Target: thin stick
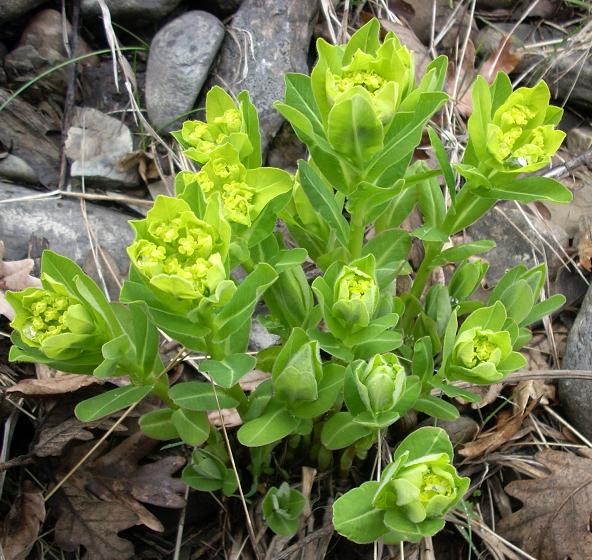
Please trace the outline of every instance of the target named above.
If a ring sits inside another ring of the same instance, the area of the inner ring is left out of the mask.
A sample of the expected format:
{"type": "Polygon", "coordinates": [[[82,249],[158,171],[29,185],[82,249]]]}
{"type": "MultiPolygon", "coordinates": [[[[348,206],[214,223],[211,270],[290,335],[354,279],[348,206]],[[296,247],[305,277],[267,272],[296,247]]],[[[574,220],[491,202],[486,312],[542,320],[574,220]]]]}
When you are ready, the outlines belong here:
{"type": "Polygon", "coordinates": [[[174,553],[173,560],[179,560],[180,556],[181,549],[183,541],[183,536],[188,499],[189,491],[189,487],[187,484],[184,495],[185,503],[180,514],[174,553]]]}
{"type": "Polygon", "coordinates": [[[548,413],[564,426],[567,428],[583,442],[590,448],[592,448],[592,442],[589,440],[558,414],[547,405],[544,405],[543,407],[547,413],[548,413]]]}

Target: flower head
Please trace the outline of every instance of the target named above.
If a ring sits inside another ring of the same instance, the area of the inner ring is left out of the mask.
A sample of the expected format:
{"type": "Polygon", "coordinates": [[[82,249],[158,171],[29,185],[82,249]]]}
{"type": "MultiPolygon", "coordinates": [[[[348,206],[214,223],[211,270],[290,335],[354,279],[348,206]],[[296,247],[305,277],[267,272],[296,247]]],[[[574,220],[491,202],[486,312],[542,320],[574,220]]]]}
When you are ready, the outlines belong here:
{"type": "Polygon", "coordinates": [[[162,196],[157,198],[153,209],[148,212],[147,219],[134,223],[138,235],[136,241],[127,249],[132,261],[140,273],[155,287],[180,299],[200,299],[210,297],[219,283],[226,279],[226,272],[224,264],[226,248],[217,231],[208,223],[196,217],[185,201],[162,196]]]}
{"type": "Polygon", "coordinates": [[[194,120],[185,121],[180,131],[172,133],[186,149],[184,154],[201,164],[205,164],[216,149],[227,143],[233,143],[241,148],[242,155],[247,155],[253,151],[248,137],[244,130],[245,126],[240,108],[236,106],[233,100],[225,91],[218,87],[213,87],[206,96],[206,121],[194,120]]]}
{"type": "Polygon", "coordinates": [[[334,299],[333,310],[334,314],[344,320],[357,326],[364,327],[368,325],[378,306],[379,290],[374,276],[355,266],[344,266],[336,281],[334,289],[334,299]]]}
{"type": "MultiPolygon", "coordinates": [[[[374,418],[382,413],[391,411],[399,401],[405,388],[406,380],[406,372],[397,357],[391,353],[386,354],[377,354],[370,361],[357,363],[345,376],[352,375],[353,385],[346,381],[346,386],[355,387],[355,392],[353,396],[348,389],[345,395],[346,404],[354,416],[361,412],[360,402],[363,406],[363,412],[369,412],[374,418]]],[[[396,415],[388,419],[389,423],[393,422],[396,415]]]]}
{"type": "Polygon", "coordinates": [[[512,344],[510,334],[506,331],[493,331],[476,327],[464,331],[459,334],[454,346],[448,367],[447,378],[452,379],[461,379],[475,383],[493,383],[503,378],[507,373],[504,362],[512,353],[512,344]]]}
{"type": "Polygon", "coordinates": [[[312,73],[313,90],[318,104],[324,117],[339,103],[356,95],[361,95],[367,100],[380,121],[385,125],[391,121],[399,104],[414,85],[413,66],[413,58],[411,52],[403,46],[393,33],[388,33],[381,44],[379,36],[379,24],[374,20],[364,26],[352,36],[348,44],[333,46],[321,40],[318,45],[319,53],[319,61],[312,73]]]}
{"type": "Polygon", "coordinates": [[[541,82],[532,88],[520,88],[512,93],[507,99],[494,113],[490,122],[487,127],[487,149],[493,160],[495,167],[502,171],[514,171],[521,172],[534,171],[547,165],[561,144],[565,136],[564,132],[555,129],[553,125],[546,122],[546,117],[549,106],[549,91],[545,83],[541,82]]]}
{"type": "Polygon", "coordinates": [[[412,523],[421,523],[428,519],[441,517],[458,502],[463,495],[459,495],[459,487],[463,487],[462,480],[458,475],[448,456],[444,453],[437,453],[409,461],[405,454],[396,462],[391,464],[391,468],[387,468],[381,481],[381,486],[374,499],[374,505],[379,509],[389,510],[395,508],[399,509],[406,519],[412,523]]]}

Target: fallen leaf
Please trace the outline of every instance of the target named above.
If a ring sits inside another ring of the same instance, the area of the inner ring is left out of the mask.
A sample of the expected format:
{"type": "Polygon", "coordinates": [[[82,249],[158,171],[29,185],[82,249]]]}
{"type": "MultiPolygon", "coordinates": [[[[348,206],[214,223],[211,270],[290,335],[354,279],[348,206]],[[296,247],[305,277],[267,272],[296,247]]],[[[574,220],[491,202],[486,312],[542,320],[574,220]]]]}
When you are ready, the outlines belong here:
{"type": "Polygon", "coordinates": [[[592,459],[579,457],[574,454],[551,450],[543,450],[535,458],[549,470],[549,474],[538,479],[513,481],[505,488],[507,493],[524,503],[521,509],[502,519],[497,528],[506,537],[528,553],[540,560],[568,559],[573,560],[589,560],[592,556],[592,534],[589,529],[592,512],[592,459]]]}
{"type": "Polygon", "coordinates": [[[579,229],[579,240],[577,245],[577,249],[580,266],[589,272],[592,272],[592,220],[589,216],[585,216],[580,220],[579,229]]]}
{"type": "Polygon", "coordinates": [[[0,544],[5,560],[25,560],[30,552],[38,537],[40,528],[45,519],[46,513],[42,491],[30,481],[25,480],[19,493],[1,527],[0,544]]]}
{"type": "Polygon", "coordinates": [[[528,399],[528,391],[520,386],[514,391],[513,399],[519,411],[502,410],[496,417],[496,424],[494,428],[479,435],[477,439],[462,446],[458,451],[459,454],[468,458],[474,458],[481,457],[496,450],[507,442],[518,433],[524,420],[538,403],[535,399],[527,405],[528,399]]]}
{"type": "MultiPolygon", "coordinates": [[[[99,430],[106,431],[112,428],[115,422],[113,419],[104,419],[93,422],[82,423],[76,417],[72,417],[56,425],[41,429],[38,440],[33,449],[33,454],[39,457],[57,456],[61,455],[68,444],[78,441],[90,441],[96,437],[90,430],[99,430]]],[[[126,431],[126,427],[120,424],[113,430],[117,432],[126,431]]]]}
{"type": "MultiPolygon", "coordinates": [[[[181,480],[171,476],[186,463],[183,457],[172,455],[163,457],[153,462],[139,464],[159,443],[146,437],[139,431],[121,441],[117,446],[96,458],[87,460],[68,480],[52,500],[58,512],[58,521],[56,525],[56,542],[66,550],[74,550],[79,546],[85,546],[88,560],[128,559],[134,555],[132,543],[119,537],[119,532],[132,526],[142,524],[155,531],[164,531],[161,521],[139,502],[163,507],[174,508],[183,508],[185,485],[181,480]]],[[[89,442],[72,448],[67,456],[61,458],[56,476],[59,481],[85,454],[93,443],[89,442]]]]}
{"type": "Polygon", "coordinates": [[[21,396],[32,397],[39,397],[59,395],[73,392],[85,387],[101,382],[102,381],[92,376],[66,374],[55,378],[32,379],[23,379],[13,386],[6,388],[5,392],[9,394],[17,394],[21,396]]]}
{"type": "Polygon", "coordinates": [[[3,261],[4,251],[4,244],[0,240],[0,313],[11,320],[14,318],[14,311],[4,297],[4,290],[11,290],[18,291],[30,287],[41,287],[41,283],[39,279],[29,275],[35,265],[33,259],[25,259],[17,261],[3,261]]]}

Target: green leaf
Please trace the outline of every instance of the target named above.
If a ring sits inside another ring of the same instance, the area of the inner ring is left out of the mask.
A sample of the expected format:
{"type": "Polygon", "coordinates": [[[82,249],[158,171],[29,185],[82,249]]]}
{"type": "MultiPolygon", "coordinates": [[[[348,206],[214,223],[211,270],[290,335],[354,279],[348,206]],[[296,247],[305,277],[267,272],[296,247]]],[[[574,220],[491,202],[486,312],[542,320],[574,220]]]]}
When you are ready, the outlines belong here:
{"type": "Polygon", "coordinates": [[[349,412],[338,412],[326,421],[322,428],[321,437],[322,444],[329,450],[336,450],[345,448],[371,433],[371,430],[365,426],[356,423],[349,412]]]}
{"type": "Polygon", "coordinates": [[[277,534],[289,537],[293,535],[297,532],[299,525],[299,518],[303,512],[306,504],[306,500],[301,492],[295,489],[290,488],[288,483],[284,482],[279,488],[273,487],[269,489],[262,502],[262,512],[265,519],[270,528],[277,534]]]}
{"type": "Polygon", "coordinates": [[[231,335],[239,330],[250,320],[255,306],[258,300],[268,287],[276,280],[278,276],[274,269],[269,265],[265,263],[259,263],[251,273],[240,284],[230,300],[223,308],[216,318],[218,326],[217,333],[218,337],[217,340],[223,341],[231,335]]]}
{"type": "Polygon", "coordinates": [[[437,397],[427,395],[418,399],[417,400],[414,405],[414,409],[418,411],[438,419],[447,420],[454,420],[458,418],[460,414],[457,408],[453,405],[437,397]]]}
{"type": "Polygon", "coordinates": [[[555,294],[534,305],[530,313],[522,322],[523,325],[530,325],[538,321],[554,312],[565,304],[566,300],[565,296],[561,294],[555,294]]]}
{"type": "Polygon", "coordinates": [[[305,193],[311,203],[334,231],[337,238],[344,247],[347,247],[349,236],[349,224],[343,216],[342,211],[337,204],[333,195],[332,188],[325,184],[308,163],[303,160],[299,160],[298,165],[300,180],[305,193]]]}
{"type": "Polygon", "coordinates": [[[239,102],[245,129],[252,147],[252,152],[246,157],[244,162],[246,167],[253,169],[261,166],[261,142],[259,122],[257,111],[250,99],[248,91],[241,91],[237,98],[239,102]]]}
{"type": "Polygon", "coordinates": [[[391,532],[389,542],[403,541],[412,542],[419,542],[422,538],[434,535],[444,527],[445,521],[439,518],[427,519],[421,523],[413,523],[406,517],[401,509],[395,508],[386,511],[384,515],[384,524],[391,532]]]}
{"type": "Polygon", "coordinates": [[[353,95],[355,96],[340,101],[333,106],[328,115],[328,139],[335,150],[351,159],[356,166],[363,168],[366,161],[382,148],[384,131],[382,124],[369,101],[363,95],[353,95]]]}
{"type": "Polygon", "coordinates": [[[507,317],[506,309],[500,301],[496,301],[492,306],[480,308],[469,315],[464,321],[458,331],[458,334],[477,327],[483,330],[489,330],[498,331],[502,329],[507,317]]]}
{"type": "Polygon", "coordinates": [[[209,383],[194,381],[178,383],[169,389],[169,395],[175,404],[183,408],[194,411],[198,411],[217,410],[219,405],[221,409],[228,408],[235,408],[239,403],[235,399],[229,396],[221,389],[215,390],[213,386],[209,383]]]}
{"type": "Polygon", "coordinates": [[[165,440],[177,439],[179,435],[171,419],[173,412],[170,408],[161,408],[163,409],[154,410],[144,414],[140,417],[139,422],[140,428],[147,436],[153,439],[167,441],[165,440]]]}
{"type": "Polygon", "coordinates": [[[303,419],[314,418],[321,415],[331,408],[336,401],[342,390],[344,379],[344,366],[334,363],[325,363],[323,366],[323,377],[318,387],[318,397],[315,401],[308,403],[300,403],[290,408],[290,412],[296,416],[303,419]]]}
{"type": "Polygon", "coordinates": [[[435,130],[431,126],[427,129],[431,144],[445,179],[447,188],[453,202],[456,194],[456,181],[450,162],[449,156],[445,149],[443,144],[435,130]]]}
{"type": "Polygon", "coordinates": [[[383,523],[384,510],[374,508],[372,502],[379,485],[377,481],[369,481],[364,483],[359,487],[351,490],[336,500],[333,505],[333,524],[337,532],[352,541],[361,544],[373,542],[389,531],[383,523]]]}
{"type": "Polygon", "coordinates": [[[206,412],[200,411],[186,410],[182,409],[178,409],[173,412],[171,419],[174,426],[181,439],[187,444],[193,446],[199,445],[207,440],[210,430],[210,426],[206,412]]]}
{"type": "Polygon", "coordinates": [[[494,248],[496,244],[492,241],[488,240],[485,240],[458,245],[442,251],[433,261],[433,266],[442,266],[449,263],[453,263],[462,261],[474,255],[486,252],[494,248]]]}
{"type": "Polygon", "coordinates": [[[444,453],[449,457],[451,462],[454,456],[453,447],[447,434],[443,429],[435,427],[423,427],[417,429],[405,438],[398,446],[393,455],[393,462],[402,457],[404,453],[409,452],[407,459],[408,462],[420,459],[426,455],[444,453]]]}
{"type": "Polygon", "coordinates": [[[139,402],[152,390],[152,386],[127,386],[113,389],[91,398],[84,400],[77,405],[74,412],[77,418],[83,422],[90,422],[108,416],[113,413],[126,408],[139,402]]]}
{"type": "Polygon", "coordinates": [[[254,368],[257,360],[255,356],[240,353],[231,355],[221,361],[213,360],[205,360],[200,363],[200,370],[206,372],[220,386],[228,389],[237,383],[240,379],[254,368]]]}
{"type": "Polygon", "coordinates": [[[448,384],[441,381],[436,377],[433,377],[429,382],[431,386],[442,391],[442,393],[449,397],[454,398],[460,397],[469,402],[478,402],[482,399],[480,395],[453,385],[448,384]]]}
{"type": "MultiPolygon", "coordinates": [[[[424,225],[437,228],[442,225],[446,214],[446,207],[443,192],[436,178],[432,177],[417,184],[416,189],[419,206],[419,208],[424,219],[424,225]]],[[[427,169],[425,165],[422,168],[427,169]]]]}
{"type": "Polygon", "coordinates": [[[355,358],[366,359],[376,354],[388,352],[400,347],[403,342],[403,338],[400,332],[393,330],[385,330],[374,338],[373,340],[357,345],[354,349],[354,354],[355,358]]]}
{"type": "Polygon", "coordinates": [[[559,182],[551,178],[536,176],[531,176],[511,181],[506,181],[501,185],[497,185],[481,194],[490,198],[504,200],[514,200],[525,203],[540,200],[544,200],[565,205],[573,200],[573,193],[559,182]]]}
{"type": "Polygon", "coordinates": [[[378,284],[382,288],[386,287],[402,270],[407,261],[407,257],[411,246],[411,238],[407,232],[403,230],[393,228],[381,232],[365,244],[362,252],[362,256],[373,253],[376,259],[376,275],[378,284]]]}
{"type": "Polygon", "coordinates": [[[469,135],[470,144],[480,160],[487,160],[487,127],[491,120],[492,107],[491,94],[486,80],[482,76],[478,76],[475,81],[472,88],[472,103],[473,111],[467,123],[469,135]]]}
{"type": "Polygon", "coordinates": [[[241,426],[237,434],[240,443],[248,447],[257,447],[275,442],[280,440],[292,433],[298,426],[299,420],[289,413],[282,404],[276,405],[272,403],[265,412],[259,417],[249,421],[241,426]]]}
{"type": "Polygon", "coordinates": [[[434,372],[434,363],[431,340],[429,336],[426,336],[419,339],[415,342],[411,369],[413,374],[419,377],[423,381],[432,377],[434,372]]]}

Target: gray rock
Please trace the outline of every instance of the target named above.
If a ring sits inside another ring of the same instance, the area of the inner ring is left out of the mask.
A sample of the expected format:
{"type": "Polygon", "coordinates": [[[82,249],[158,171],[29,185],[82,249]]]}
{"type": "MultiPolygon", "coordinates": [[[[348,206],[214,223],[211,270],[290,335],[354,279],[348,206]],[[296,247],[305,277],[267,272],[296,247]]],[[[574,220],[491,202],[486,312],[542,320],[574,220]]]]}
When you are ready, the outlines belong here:
{"type": "Polygon", "coordinates": [[[3,0],[0,3],[0,23],[5,23],[13,20],[25,14],[44,2],[44,0],[3,0]]]}
{"type": "MultiPolygon", "coordinates": [[[[573,326],[568,337],[567,344],[562,366],[564,369],[585,370],[592,370],[592,289],[589,289],[573,326]]],[[[572,379],[560,379],[559,384],[559,395],[561,404],[568,419],[587,437],[592,439],[592,381],[572,379]]]]}
{"type": "Polygon", "coordinates": [[[17,183],[36,184],[39,182],[37,174],[26,161],[12,154],[9,153],[4,156],[0,156],[0,177],[17,183]]]}
{"type": "Polygon", "coordinates": [[[189,11],[166,25],[157,33],[152,42],[148,59],[146,79],[146,102],[149,119],[160,130],[169,131],[179,127],[178,119],[191,110],[204,83],[211,65],[221,45],[224,35],[224,26],[214,15],[201,11],[189,11]]]}
{"type": "MultiPolygon", "coordinates": [[[[179,4],[181,0],[106,0],[106,4],[114,20],[128,23],[137,26],[152,22],[157,22],[172,12],[179,4]]],[[[101,12],[99,4],[96,0],[82,0],[81,10],[84,17],[100,16],[101,12]]]]}
{"type": "Polygon", "coordinates": [[[569,241],[569,236],[561,227],[552,222],[543,220],[533,215],[527,215],[532,227],[518,209],[511,205],[500,204],[489,212],[480,220],[467,230],[469,236],[474,240],[490,239],[496,242],[496,247],[483,256],[490,264],[487,276],[489,284],[495,284],[508,269],[521,263],[531,267],[535,266],[538,262],[547,262],[550,277],[554,277],[561,264],[559,257],[550,249],[549,245],[554,248],[557,253],[561,255],[559,247],[567,248],[569,241]],[[547,242],[542,242],[541,237],[547,242]]]}
{"type": "Polygon", "coordinates": [[[65,147],[67,157],[72,160],[70,173],[73,180],[80,183],[84,176],[85,185],[100,188],[122,188],[138,186],[139,178],[136,169],[123,169],[120,164],[123,157],[133,151],[133,141],[131,133],[127,126],[118,120],[95,109],[89,108],[75,108],[72,125],[68,132],[65,147]]]}
{"type": "MultiPolygon", "coordinates": [[[[59,163],[59,136],[51,133],[60,130],[60,123],[52,121],[43,113],[38,111],[30,104],[17,97],[10,102],[2,111],[0,121],[0,144],[10,148],[11,153],[25,161],[35,172],[43,185],[53,188],[57,187],[59,163]]],[[[0,87],[0,105],[4,104],[10,96],[9,92],[0,87]]]]}
{"type": "MultiPolygon", "coordinates": [[[[30,236],[48,239],[50,249],[73,259],[83,266],[90,247],[89,240],[79,201],[71,198],[43,198],[0,203],[0,238],[4,243],[6,248],[5,259],[10,260],[23,259],[27,254],[30,236]]],[[[88,202],[86,206],[88,219],[99,244],[106,249],[115,261],[120,271],[127,271],[130,263],[125,248],[134,240],[133,232],[127,222],[133,216],[88,202]]],[[[41,194],[36,190],[0,182],[0,200],[27,197],[41,194]]]]}
{"type": "Polygon", "coordinates": [[[229,88],[235,95],[245,89],[250,92],[253,103],[257,107],[261,124],[262,146],[264,151],[284,120],[273,107],[273,102],[282,99],[284,94],[284,73],[289,72],[308,72],[307,56],[319,4],[318,0],[244,0],[229,26],[229,31],[222,47],[220,57],[213,73],[213,82],[225,88],[229,88]]]}

